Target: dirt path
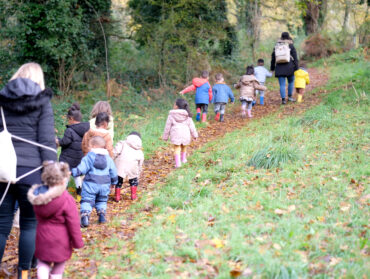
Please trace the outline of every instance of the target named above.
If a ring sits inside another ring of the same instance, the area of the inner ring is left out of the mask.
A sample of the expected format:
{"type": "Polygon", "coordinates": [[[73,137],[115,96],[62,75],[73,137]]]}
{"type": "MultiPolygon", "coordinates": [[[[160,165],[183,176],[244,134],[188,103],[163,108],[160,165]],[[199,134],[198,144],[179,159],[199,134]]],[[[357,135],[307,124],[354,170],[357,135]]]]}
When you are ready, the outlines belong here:
{"type": "MultiPolygon", "coordinates": [[[[282,109],[277,117],[283,117],[287,115],[292,115],[301,114],[309,108],[320,103],[325,91],[319,89],[327,83],[328,77],[326,74],[314,69],[309,69],[310,78],[312,82],[306,89],[306,92],[311,91],[316,88],[318,89],[313,93],[305,94],[303,103],[299,104],[289,104],[282,107],[280,95],[277,91],[267,91],[265,106],[256,105],[253,109],[253,119],[242,119],[240,116],[240,105],[237,100],[233,108],[227,106],[224,124],[213,120],[213,113],[210,109],[209,118],[209,125],[201,130],[199,139],[193,142],[190,148],[190,153],[194,150],[201,148],[203,145],[225,135],[225,134],[245,126],[254,119],[263,117],[282,109]]],[[[131,240],[140,225],[132,222],[133,216],[126,210],[131,206],[132,202],[129,198],[129,190],[127,187],[123,192],[122,199],[118,204],[111,199],[108,203],[107,219],[111,221],[113,216],[120,216],[120,220],[125,220],[120,224],[107,223],[106,225],[97,225],[97,217],[92,213],[91,224],[88,229],[83,229],[82,233],[85,242],[85,246],[99,245],[99,249],[104,255],[108,255],[111,248],[106,245],[109,238],[114,235],[116,237],[127,241],[126,247],[133,248],[134,244],[131,240]]],[[[153,157],[145,162],[143,174],[138,189],[138,197],[140,198],[142,192],[152,192],[157,190],[155,187],[158,183],[163,182],[167,175],[174,170],[174,163],[170,146],[161,148],[155,153],[153,157]]],[[[68,261],[68,269],[71,274],[77,274],[72,278],[78,278],[82,276],[87,276],[93,278],[97,271],[97,263],[91,258],[86,248],[75,252],[75,260],[68,261]]],[[[18,261],[17,254],[17,247],[18,229],[13,229],[8,241],[6,250],[4,254],[2,266],[0,273],[0,278],[11,278],[15,275],[16,265],[18,261]]],[[[147,207],[146,211],[152,210],[147,207]]]]}

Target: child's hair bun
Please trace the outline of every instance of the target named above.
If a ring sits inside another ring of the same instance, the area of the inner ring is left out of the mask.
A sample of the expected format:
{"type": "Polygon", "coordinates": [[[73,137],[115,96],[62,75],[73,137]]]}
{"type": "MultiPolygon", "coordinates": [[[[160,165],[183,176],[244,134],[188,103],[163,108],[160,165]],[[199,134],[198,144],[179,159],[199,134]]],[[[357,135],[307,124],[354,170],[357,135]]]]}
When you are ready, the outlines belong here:
{"type": "Polygon", "coordinates": [[[80,106],[79,103],[76,102],[72,104],[70,108],[70,110],[78,110],[79,111],[80,110],[80,106]]]}

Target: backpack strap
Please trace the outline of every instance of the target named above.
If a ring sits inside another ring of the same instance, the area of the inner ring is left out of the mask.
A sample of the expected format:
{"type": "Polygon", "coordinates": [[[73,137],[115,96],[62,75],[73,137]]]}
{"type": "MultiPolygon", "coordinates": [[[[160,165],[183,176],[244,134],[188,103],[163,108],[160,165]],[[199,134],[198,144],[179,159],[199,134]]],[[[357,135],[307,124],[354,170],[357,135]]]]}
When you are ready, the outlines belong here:
{"type": "Polygon", "coordinates": [[[5,119],[2,105],[0,108],[1,110],[1,114],[2,120],[4,131],[7,131],[7,128],[5,119]]]}

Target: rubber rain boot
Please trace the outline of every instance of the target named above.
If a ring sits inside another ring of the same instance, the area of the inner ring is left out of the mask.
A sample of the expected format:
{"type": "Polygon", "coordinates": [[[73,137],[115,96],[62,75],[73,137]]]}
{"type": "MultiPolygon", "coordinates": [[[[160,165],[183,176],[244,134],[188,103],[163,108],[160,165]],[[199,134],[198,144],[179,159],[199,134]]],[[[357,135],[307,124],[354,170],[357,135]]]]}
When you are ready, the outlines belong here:
{"type": "Polygon", "coordinates": [[[200,118],[201,110],[200,108],[197,108],[196,121],[200,121],[200,120],[201,116],[200,118]]]}
{"type": "Polygon", "coordinates": [[[137,186],[131,186],[131,200],[136,200],[137,198],[137,186]]]}
{"type": "Polygon", "coordinates": [[[29,271],[27,270],[23,270],[20,268],[18,268],[18,279],[27,279],[31,278],[29,276],[29,271]]]}
{"type": "Polygon", "coordinates": [[[122,188],[115,188],[115,201],[118,202],[120,201],[121,189],[122,188]]]}
{"type": "Polygon", "coordinates": [[[220,113],[218,111],[217,114],[215,116],[215,121],[219,121],[220,117],[220,113]]]}
{"type": "Polygon", "coordinates": [[[208,114],[204,113],[202,115],[202,123],[208,122],[207,121],[207,115],[208,114]]]}
{"type": "Polygon", "coordinates": [[[244,108],[242,108],[241,114],[242,118],[245,118],[246,116],[246,109],[244,108]]]}
{"type": "Polygon", "coordinates": [[[50,279],[62,279],[63,278],[63,274],[50,274],[50,279]]]}
{"type": "Polygon", "coordinates": [[[302,103],[303,99],[302,97],[304,97],[300,94],[298,94],[297,98],[297,102],[300,103],[302,103]]]}
{"type": "Polygon", "coordinates": [[[106,221],[105,214],[106,214],[104,210],[100,210],[98,213],[99,219],[98,217],[98,221],[101,225],[101,223],[106,223],[106,221]]]}
{"type": "Polygon", "coordinates": [[[221,114],[220,117],[220,122],[224,122],[224,114],[221,114]]]}
{"type": "Polygon", "coordinates": [[[182,152],[181,155],[181,162],[183,163],[187,163],[187,156],[186,152],[182,152]]]}
{"type": "Polygon", "coordinates": [[[260,105],[264,105],[264,97],[262,96],[260,96],[260,105]]]}
{"type": "Polygon", "coordinates": [[[81,212],[81,227],[84,228],[88,227],[89,225],[89,213],[87,212],[81,212]]]}
{"type": "Polygon", "coordinates": [[[174,155],[175,163],[175,167],[177,168],[181,167],[181,165],[180,154],[176,154],[174,155]]]}
{"type": "Polygon", "coordinates": [[[256,101],[254,99],[252,102],[252,106],[253,108],[256,104],[256,101]]]}
{"type": "Polygon", "coordinates": [[[253,117],[251,111],[252,110],[247,110],[248,117],[251,118],[253,117]]]}

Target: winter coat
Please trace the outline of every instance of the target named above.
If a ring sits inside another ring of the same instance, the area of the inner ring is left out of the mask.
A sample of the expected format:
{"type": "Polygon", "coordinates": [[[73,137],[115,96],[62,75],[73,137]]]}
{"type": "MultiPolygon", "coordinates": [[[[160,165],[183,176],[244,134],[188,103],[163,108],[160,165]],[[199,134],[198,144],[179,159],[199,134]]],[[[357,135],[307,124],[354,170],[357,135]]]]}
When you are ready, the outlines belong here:
{"type": "Polygon", "coordinates": [[[67,127],[64,133],[63,139],[59,139],[59,144],[61,147],[61,153],[58,161],[69,163],[70,168],[74,168],[79,164],[81,160],[84,155],[82,151],[82,139],[84,135],[90,128],[90,123],[86,122],[79,123],[65,126],[67,127]]]}
{"type": "Polygon", "coordinates": [[[144,159],[144,155],[142,149],[142,140],[136,135],[129,135],[125,141],[119,141],[114,148],[113,152],[114,156],[113,158],[117,168],[117,172],[120,177],[129,179],[138,178],[142,170],[144,159]]]}
{"type": "Polygon", "coordinates": [[[100,128],[98,129],[92,129],[90,128],[85,134],[83,137],[82,142],[82,150],[85,156],[90,150],[89,143],[89,142],[91,138],[95,136],[99,136],[103,137],[106,142],[105,149],[107,149],[109,153],[109,154],[113,159],[113,144],[112,139],[110,135],[108,130],[100,128]]]}
{"type": "Polygon", "coordinates": [[[240,99],[251,99],[255,100],[256,94],[255,90],[259,90],[264,91],[268,89],[264,86],[260,84],[254,75],[243,75],[237,84],[236,84],[235,88],[240,89],[240,99]]]}
{"type": "Polygon", "coordinates": [[[294,72],[298,69],[298,60],[297,53],[292,40],[281,40],[281,38],[278,42],[284,43],[288,43],[289,45],[291,57],[290,61],[287,63],[282,63],[276,64],[275,55],[275,49],[273,50],[271,62],[271,71],[275,71],[275,77],[288,77],[293,76],[294,72]]]}
{"type": "MultiPolygon", "coordinates": [[[[52,93],[51,89],[46,89],[42,92],[39,85],[31,80],[26,78],[17,78],[9,82],[0,92],[0,104],[3,108],[7,127],[11,134],[24,138],[56,149],[54,125],[54,118],[51,103],[52,93]]],[[[13,143],[17,157],[17,167],[25,167],[34,168],[38,167],[46,160],[57,161],[57,154],[49,150],[27,143],[13,139],[13,143]]],[[[0,116],[0,130],[3,130],[3,124],[0,116]]]]}
{"type": "Polygon", "coordinates": [[[175,145],[189,145],[191,141],[191,137],[195,138],[199,137],[195,127],[193,120],[189,116],[187,111],[182,109],[175,109],[170,111],[167,120],[163,136],[163,140],[167,141],[170,136],[171,143],[175,145]]]}
{"type": "MultiPolygon", "coordinates": [[[[108,128],[107,128],[109,132],[110,136],[111,134],[112,142],[114,139],[114,119],[111,115],[109,118],[108,128]]],[[[96,120],[96,117],[93,118],[89,120],[91,130],[92,129],[97,129],[95,124],[96,120]]]]}
{"type": "Polygon", "coordinates": [[[81,200],[85,200],[83,195],[84,191],[91,193],[96,193],[98,188],[106,187],[110,188],[110,185],[116,185],[118,181],[117,170],[115,165],[112,159],[108,154],[108,150],[101,148],[94,148],[84,157],[82,159],[81,163],[77,167],[72,169],[72,176],[76,177],[78,176],[85,175],[82,187],[83,189],[81,197],[81,200]]]}
{"type": "Polygon", "coordinates": [[[218,83],[214,85],[212,89],[213,96],[212,103],[228,103],[229,98],[233,103],[235,99],[232,91],[230,88],[230,87],[223,83],[218,83]]]}
{"type": "Polygon", "coordinates": [[[264,66],[258,66],[254,68],[254,74],[256,78],[260,83],[264,83],[266,81],[266,77],[272,77],[272,73],[267,70],[264,66]]]}
{"type": "Polygon", "coordinates": [[[44,185],[34,185],[28,192],[28,199],[33,206],[37,220],[35,257],[40,260],[47,262],[63,262],[69,259],[71,256],[73,248],[82,248],[84,244],[82,238],[80,227],[80,222],[77,208],[74,199],[67,191],[65,185],[49,187],[44,185]]]}
{"type": "Polygon", "coordinates": [[[294,84],[295,88],[305,88],[307,84],[308,85],[310,81],[308,72],[303,68],[300,68],[300,69],[294,72],[295,78],[294,84]]]}
{"type": "Polygon", "coordinates": [[[188,92],[196,90],[195,99],[195,104],[210,104],[208,103],[212,101],[212,89],[208,81],[208,79],[200,78],[194,78],[192,82],[192,85],[182,90],[183,95],[184,94],[188,92]]]}

